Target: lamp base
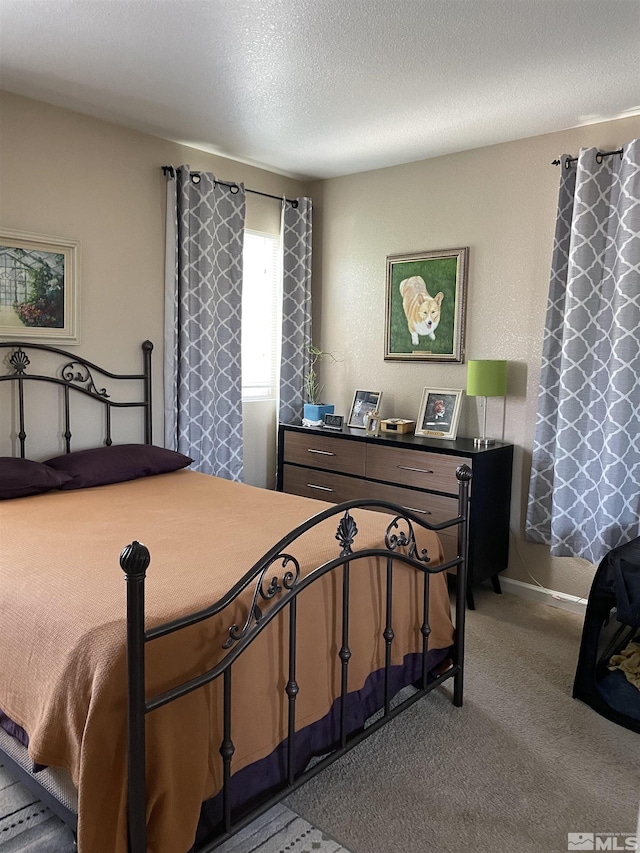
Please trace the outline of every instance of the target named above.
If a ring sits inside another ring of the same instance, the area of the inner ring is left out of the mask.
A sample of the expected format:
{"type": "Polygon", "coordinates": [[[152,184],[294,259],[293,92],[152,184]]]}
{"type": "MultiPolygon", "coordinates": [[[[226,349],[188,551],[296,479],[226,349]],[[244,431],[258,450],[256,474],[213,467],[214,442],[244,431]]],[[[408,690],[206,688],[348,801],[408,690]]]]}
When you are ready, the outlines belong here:
{"type": "Polygon", "coordinates": [[[492,438],[474,438],[474,447],[485,447],[493,445],[496,443],[496,440],[492,438]]]}

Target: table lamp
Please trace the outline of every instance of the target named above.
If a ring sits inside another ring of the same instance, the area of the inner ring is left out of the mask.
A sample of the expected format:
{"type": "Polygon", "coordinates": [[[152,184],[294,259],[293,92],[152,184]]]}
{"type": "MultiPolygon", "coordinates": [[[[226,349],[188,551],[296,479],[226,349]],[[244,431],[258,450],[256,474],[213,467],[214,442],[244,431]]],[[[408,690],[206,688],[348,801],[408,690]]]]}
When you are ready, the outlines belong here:
{"type": "Polygon", "coordinates": [[[474,445],[478,447],[484,447],[495,444],[495,439],[486,438],[487,397],[506,397],[507,385],[507,361],[501,360],[469,360],[467,366],[467,387],[466,392],[468,396],[478,396],[484,398],[484,409],[482,427],[482,436],[474,439],[474,445]]]}

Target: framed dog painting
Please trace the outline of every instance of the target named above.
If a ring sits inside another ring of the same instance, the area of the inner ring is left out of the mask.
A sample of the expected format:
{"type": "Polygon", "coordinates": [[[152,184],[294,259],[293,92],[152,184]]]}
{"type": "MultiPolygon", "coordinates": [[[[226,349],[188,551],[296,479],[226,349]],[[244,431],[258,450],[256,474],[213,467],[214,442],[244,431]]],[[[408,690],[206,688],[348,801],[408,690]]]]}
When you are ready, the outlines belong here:
{"type": "Polygon", "coordinates": [[[393,255],[387,257],[386,325],[384,360],[410,360],[461,363],[464,358],[464,336],[468,256],[468,247],[393,255]]]}

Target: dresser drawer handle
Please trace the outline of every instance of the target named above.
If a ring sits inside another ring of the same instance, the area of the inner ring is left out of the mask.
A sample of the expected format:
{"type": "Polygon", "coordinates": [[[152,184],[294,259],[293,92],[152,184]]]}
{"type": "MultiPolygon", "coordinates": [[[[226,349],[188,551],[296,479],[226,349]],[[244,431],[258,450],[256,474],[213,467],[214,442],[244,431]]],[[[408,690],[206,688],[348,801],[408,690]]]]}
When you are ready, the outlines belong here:
{"type": "Polygon", "coordinates": [[[430,511],[425,510],[407,506],[403,506],[402,508],[409,511],[420,514],[427,515],[432,515],[432,512],[430,511]]]}
{"type": "Polygon", "coordinates": [[[307,487],[313,489],[319,490],[327,492],[331,492],[335,491],[331,488],[309,483],[307,483],[307,487]]]}
{"type": "Polygon", "coordinates": [[[422,469],[408,466],[398,465],[397,468],[403,470],[426,474],[432,474],[435,472],[432,470],[422,469]]]}
{"type": "Polygon", "coordinates": [[[331,452],[308,448],[307,451],[308,452],[322,455],[331,456],[335,456],[335,453],[331,452]]]}

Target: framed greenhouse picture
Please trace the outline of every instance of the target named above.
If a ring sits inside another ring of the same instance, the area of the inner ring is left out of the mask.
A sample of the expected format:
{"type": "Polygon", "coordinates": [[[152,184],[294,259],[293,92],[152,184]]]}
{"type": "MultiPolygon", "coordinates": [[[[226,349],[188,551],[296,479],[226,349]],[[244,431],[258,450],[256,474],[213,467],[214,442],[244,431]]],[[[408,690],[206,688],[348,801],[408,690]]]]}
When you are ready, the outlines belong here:
{"type": "Polygon", "coordinates": [[[468,247],[444,250],[417,252],[387,256],[387,271],[385,347],[384,360],[407,360],[462,363],[464,356],[464,342],[468,255],[468,247]]]}
{"type": "Polygon", "coordinates": [[[79,295],[78,291],[79,243],[71,240],[4,229],[0,229],[0,338],[38,343],[79,343],[79,295]]]}

